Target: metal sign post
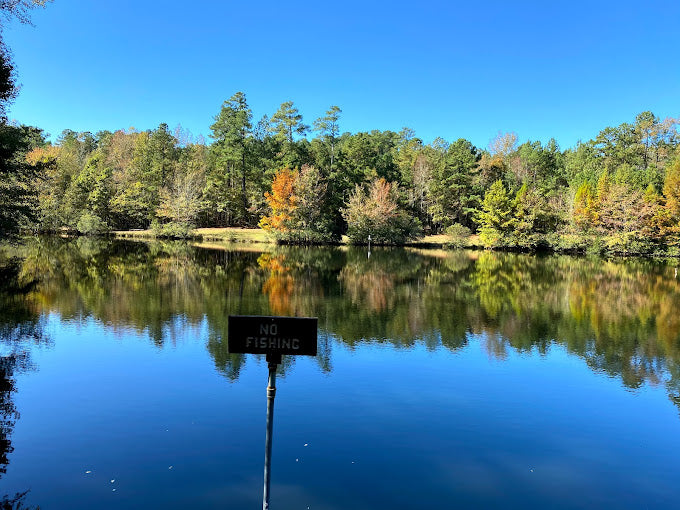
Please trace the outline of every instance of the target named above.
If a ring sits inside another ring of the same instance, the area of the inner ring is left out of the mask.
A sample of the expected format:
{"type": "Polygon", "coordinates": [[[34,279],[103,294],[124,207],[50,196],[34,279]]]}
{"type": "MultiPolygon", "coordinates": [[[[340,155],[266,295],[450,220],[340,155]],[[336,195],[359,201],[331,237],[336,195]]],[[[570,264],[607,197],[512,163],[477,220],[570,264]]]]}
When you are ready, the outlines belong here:
{"type": "Polygon", "coordinates": [[[269,510],[270,495],[271,463],[274,411],[274,401],[276,393],[276,372],[278,365],[281,361],[281,355],[267,355],[267,359],[269,371],[267,391],[267,409],[266,426],[265,449],[264,474],[263,510],[269,510]]]}
{"type": "Polygon", "coordinates": [[[228,321],[229,330],[228,339],[228,352],[233,353],[246,353],[265,354],[268,365],[267,408],[264,473],[263,510],[269,510],[274,409],[274,401],[276,393],[276,371],[278,366],[282,361],[282,355],[308,355],[315,356],[317,352],[317,318],[303,318],[260,316],[229,316],[228,321]]]}

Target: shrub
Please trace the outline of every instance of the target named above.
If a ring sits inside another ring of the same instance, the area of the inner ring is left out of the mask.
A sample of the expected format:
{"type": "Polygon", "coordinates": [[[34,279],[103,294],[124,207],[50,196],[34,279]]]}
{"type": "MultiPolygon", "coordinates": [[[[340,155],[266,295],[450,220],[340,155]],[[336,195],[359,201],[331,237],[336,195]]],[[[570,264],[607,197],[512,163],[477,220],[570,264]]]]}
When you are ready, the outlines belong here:
{"type": "Polygon", "coordinates": [[[447,245],[450,247],[459,249],[468,246],[471,233],[470,229],[458,223],[455,223],[446,229],[446,234],[449,238],[447,245]]]}
{"type": "Polygon", "coordinates": [[[109,227],[105,221],[104,221],[97,215],[87,212],[82,215],[77,223],[76,228],[78,232],[84,235],[101,235],[106,233],[109,231],[109,227]]]}
{"type": "Polygon", "coordinates": [[[188,239],[194,237],[193,231],[193,225],[181,222],[170,222],[163,224],[154,221],[151,226],[155,236],[159,238],[178,239],[188,239]]]}
{"type": "Polygon", "coordinates": [[[351,243],[356,244],[365,244],[370,234],[372,243],[379,244],[403,244],[408,241],[422,237],[422,227],[419,220],[406,213],[400,205],[398,199],[399,195],[397,185],[381,178],[373,181],[370,186],[368,192],[357,185],[342,213],[343,217],[349,226],[347,234],[351,243]]]}

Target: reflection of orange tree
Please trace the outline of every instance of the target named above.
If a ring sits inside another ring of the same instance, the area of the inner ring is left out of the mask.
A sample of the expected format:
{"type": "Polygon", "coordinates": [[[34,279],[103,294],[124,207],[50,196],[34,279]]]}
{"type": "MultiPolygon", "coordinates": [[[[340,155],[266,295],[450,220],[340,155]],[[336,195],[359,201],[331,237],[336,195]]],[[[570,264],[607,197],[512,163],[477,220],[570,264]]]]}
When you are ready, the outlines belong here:
{"type": "Polygon", "coordinates": [[[262,286],[262,294],[268,296],[269,304],[272,313],[279,315],[300,316],[314,316],[319,312],[318,307],[322,307],[324,292],[317,270],[309,264],[309,260],[305,259],[306,250],[286,250],[282,253],[264,253],[256,260],[260,268],[267,272],[267,278],[262,286]]]}
{"type": "Polygon", "coordinates": [[[264,283],[262,289],[263,293],[267,294],[269,298],[269,304],[273,313],[279,315],[291,315],[294,307],[292,305],[292,298],[296,288],[296,282],[292,274],[290,274],[290,268],[285,265],[286,255],[273,255],[269,253],[264,253],[257,260],[259,266],[263,269],[269,271],[269,277],[264,283]]]}

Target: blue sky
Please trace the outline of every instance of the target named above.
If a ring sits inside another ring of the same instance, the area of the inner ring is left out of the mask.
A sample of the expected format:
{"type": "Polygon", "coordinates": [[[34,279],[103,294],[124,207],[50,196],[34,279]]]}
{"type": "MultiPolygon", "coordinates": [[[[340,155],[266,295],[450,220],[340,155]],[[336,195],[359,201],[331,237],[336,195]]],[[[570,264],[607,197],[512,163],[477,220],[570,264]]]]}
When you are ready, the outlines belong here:
{"type": "Polygon", "coordinates": [[[57,0],[33,14],[34,27],[11,22],[4,30],[4,39],[13,52],[22,89],[10,112],[10,118],[41,127],[54,136],[67,127],[76,131],[125,128],[150,129],[165,121],[172,128],[179,123],[194,134],[209,135],[209,128],[223,101],[239,90],[245,92],[256,119],[265,114],[271,115],[283,101],[293,100],[309,125],[332,104],[342,107],[341,130],[352,132],[410,127],[427,143],[439,136],[451,141],[463,136],[482,148],[500,131],[516,131],[521,141],[555,138],[563,149],[593,137],[604,127],[632,121],[637,113],[650,109],[659,117],[680,116],[679,1],[522,1],[443,2],[355,1],[329,2],[209,1],[192,3],[161,0],[103,2],[79,0],[57,0]]]}

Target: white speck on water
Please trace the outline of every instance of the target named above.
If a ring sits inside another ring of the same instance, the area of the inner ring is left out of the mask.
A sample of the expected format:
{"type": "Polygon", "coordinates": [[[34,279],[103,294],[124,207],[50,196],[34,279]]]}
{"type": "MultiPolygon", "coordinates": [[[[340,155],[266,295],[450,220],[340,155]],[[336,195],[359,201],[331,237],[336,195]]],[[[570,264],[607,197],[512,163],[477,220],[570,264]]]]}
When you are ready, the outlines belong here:
{"type": "Polygon", "coordinates": [[[110,483],[114,483],[115,481],[115,479],[110,480],[110,483]]]}
{"type": "Polygon", "coordinates": [[[84,472],[86,473],[84,474],[89,474],[93,471],[90,470],[88,470],[84,472]]]}
{"type": "Polygon", "coordinates": [[[296,458],[295,461],[298,462],[299,462],[299,458],[296,458]]]}
{"type": "Polygon", "coordinates": [[[308,445],[308,443],[306,443],[305,442],[304,447],[307,447],[308,445]]]}
{"type": "Polygon", "coordinates": [[[169,470],[172,470],[173,468],[172,464],[171,466],[168,467],[169,470]]]}
{"type": "Polygon", "coordinates": [[[115,492],[116,490],[116,488],[114,488],[113,487],[112,492],[115,492]]]}

